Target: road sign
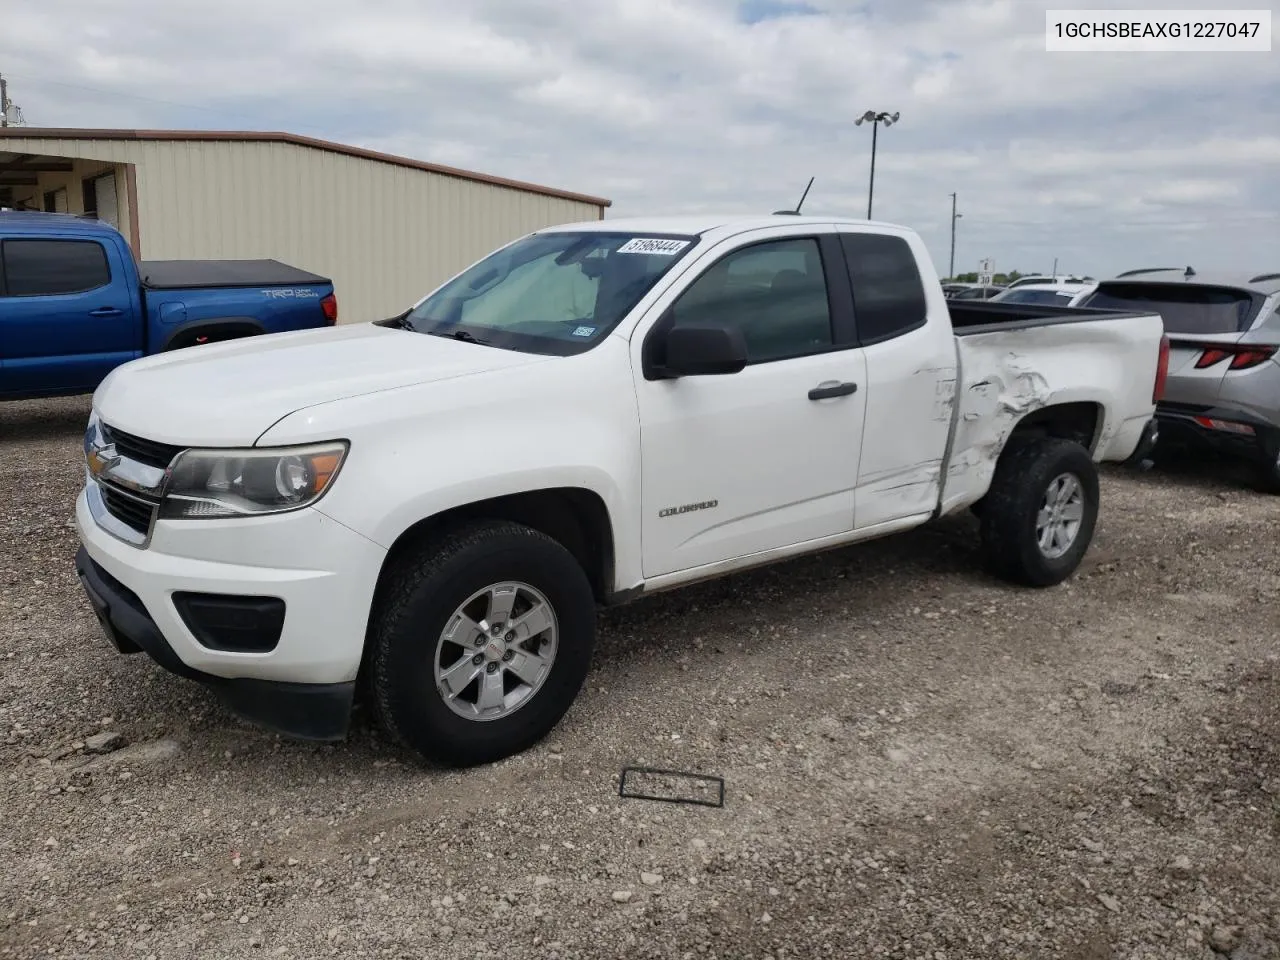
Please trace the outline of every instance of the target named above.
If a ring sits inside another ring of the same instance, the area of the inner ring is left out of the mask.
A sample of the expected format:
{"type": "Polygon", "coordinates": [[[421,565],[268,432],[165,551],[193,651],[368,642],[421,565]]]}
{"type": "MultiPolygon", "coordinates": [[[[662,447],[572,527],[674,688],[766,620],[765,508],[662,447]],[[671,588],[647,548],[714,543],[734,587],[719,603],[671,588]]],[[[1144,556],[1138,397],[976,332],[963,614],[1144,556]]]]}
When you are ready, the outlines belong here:
{"type": "Polygon", "coordinates": [[[993,275],[987,271],[979,274],[978,282],[982,285],[991,285],[993,281],[993,275]]]}

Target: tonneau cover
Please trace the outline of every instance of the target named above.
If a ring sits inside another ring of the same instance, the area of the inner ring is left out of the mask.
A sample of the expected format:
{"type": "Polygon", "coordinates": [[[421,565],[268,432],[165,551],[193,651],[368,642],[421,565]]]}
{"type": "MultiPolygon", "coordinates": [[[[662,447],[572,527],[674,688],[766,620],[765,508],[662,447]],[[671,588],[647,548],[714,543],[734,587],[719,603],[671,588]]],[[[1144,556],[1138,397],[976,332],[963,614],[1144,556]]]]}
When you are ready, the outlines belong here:
{"type": "Polygon", "coordinates": [[[328,284],[329,279],[271,259],[254,260],[189,260],[143,261],[138,265],[144,286],[154,289],[159,288],[237,287],[328,284]]]}

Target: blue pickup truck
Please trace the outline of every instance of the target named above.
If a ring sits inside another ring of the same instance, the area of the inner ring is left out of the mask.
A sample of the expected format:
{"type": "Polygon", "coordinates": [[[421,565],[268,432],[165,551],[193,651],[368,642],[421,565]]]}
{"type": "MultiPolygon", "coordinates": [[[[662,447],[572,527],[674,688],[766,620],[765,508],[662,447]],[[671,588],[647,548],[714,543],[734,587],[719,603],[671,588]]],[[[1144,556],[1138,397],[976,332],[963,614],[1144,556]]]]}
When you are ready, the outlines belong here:
{"type": "Polygon", "coordinates": [[[322,327],[337,322],[337,303],[330,280],[273,260],[203,261],[136,261],[122,234],[106,223],[67,215],[0,211],[0,400],[91,393],[114,367],[149,354],[240,337],[322,327]]]}

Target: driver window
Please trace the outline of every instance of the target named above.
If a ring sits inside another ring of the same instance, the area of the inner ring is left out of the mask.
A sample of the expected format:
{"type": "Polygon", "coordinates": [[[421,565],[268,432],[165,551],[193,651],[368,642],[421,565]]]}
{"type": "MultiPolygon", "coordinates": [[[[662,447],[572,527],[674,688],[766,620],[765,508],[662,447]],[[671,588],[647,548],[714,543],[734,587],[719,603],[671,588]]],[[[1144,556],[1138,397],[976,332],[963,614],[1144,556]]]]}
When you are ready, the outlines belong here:
{"type": "Polygon", "coordinates": [[[747,344],[749,362],[756,363],[809,355],[829,349],[834,345],[825,277],[818,242],[809,237],[759,243],[733,252],[714,264],[679,297],[672,309],[673,325],[718,324],[737,326],[747,344]]]}

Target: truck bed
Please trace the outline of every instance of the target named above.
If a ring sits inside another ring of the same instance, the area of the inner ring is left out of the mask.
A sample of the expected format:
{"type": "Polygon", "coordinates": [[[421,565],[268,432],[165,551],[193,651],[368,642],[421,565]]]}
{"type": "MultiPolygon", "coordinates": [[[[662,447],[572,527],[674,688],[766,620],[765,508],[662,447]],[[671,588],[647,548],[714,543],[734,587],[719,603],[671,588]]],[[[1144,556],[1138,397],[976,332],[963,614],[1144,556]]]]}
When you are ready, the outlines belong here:
{"type": "Polygon", "coordinates": [[[149,289],[183,289],[213,287],[227,288],[238,287],[293,286],[331,283],[329,279],[271,259],[253,260],[190,260],[144,261],[138,265],[143,286],[149,289]]]}
{"type": "Polygon", "coordinates": [[[1017,329],[1122,317],[1146,315],[1091,308],[1045,305],[1032,305],[1017,303],[949,301],[948,308],[953,329],[958,337],[1004,329],[1017,329]]]}

